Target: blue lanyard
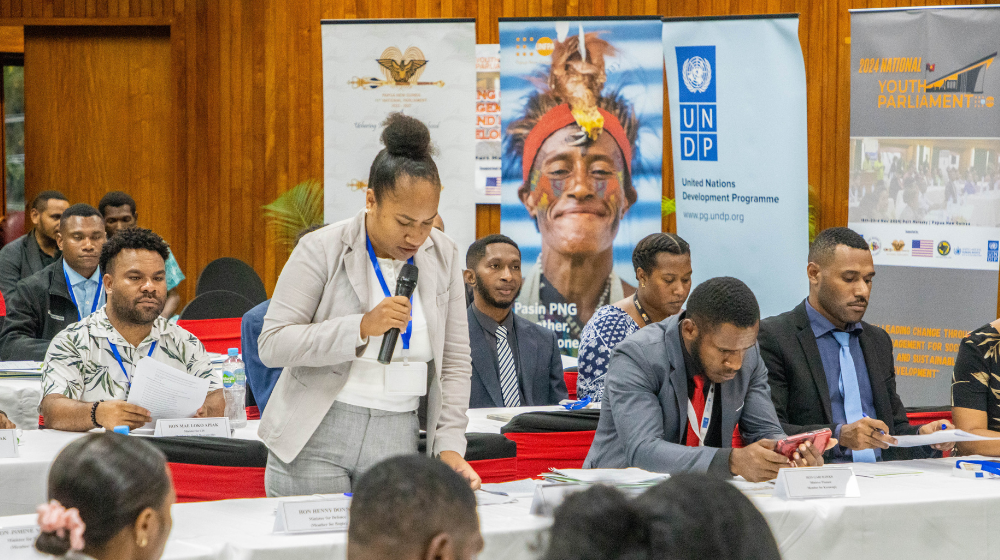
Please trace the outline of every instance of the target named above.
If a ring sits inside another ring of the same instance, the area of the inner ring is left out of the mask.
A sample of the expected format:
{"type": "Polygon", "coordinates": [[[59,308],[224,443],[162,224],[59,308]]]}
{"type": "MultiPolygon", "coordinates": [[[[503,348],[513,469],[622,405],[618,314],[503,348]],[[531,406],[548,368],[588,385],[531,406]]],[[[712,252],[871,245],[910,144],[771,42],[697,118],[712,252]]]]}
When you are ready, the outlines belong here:
{"type": "MultiPolygon", "coordinates": [[[[392,297],[393,294],[390,292],[378,262],[370,239],[366,232],[367,250],[377,278],[386,297],[392,297]]],[[[401,333],[403,344],[403,349],[408,351],[412,330],[412,293],[410,297],[411,309],[410,314],[411,320],[407,322],[407,327],[404,333],[401,333]]],[[[414,262],[412,256],[407,262],[412,265],[414,262]]]]}
{"type": "MultiPolygon", "coordinates": [[[[131,386],[131,379],[128,372],[124,366],[122,358],[116,345],[109,341],[112,352],[120,367],[125,375],[129,390],[131,386]]],[[[157,345],[157,341],[154,341],[151,346],[149,351],[146,357],[151,357],[157,345]]]]}
{"type": "MultiPolygon", "coordinates": [[[[64,273],[70,297],[78,313],[78,319],[82,321],[83,317],[80,316],[79,307],[75,295],[74,290],[67,273],[64,268],[64,273]]],[[[103,275],[100,275],[97,290],[91,309],[91,313],[95,312],[101,297],[103,285],[103,275]]]]}

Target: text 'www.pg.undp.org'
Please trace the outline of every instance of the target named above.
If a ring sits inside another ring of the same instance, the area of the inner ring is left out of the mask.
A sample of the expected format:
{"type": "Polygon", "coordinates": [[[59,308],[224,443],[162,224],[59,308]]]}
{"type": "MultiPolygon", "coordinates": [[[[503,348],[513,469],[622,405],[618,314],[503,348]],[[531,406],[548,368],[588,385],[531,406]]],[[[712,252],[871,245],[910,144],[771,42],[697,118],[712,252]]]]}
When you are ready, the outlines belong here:
{"type": "Polygon", "coordinates": [[[683,214],[685,218],[708,222],[709,221],[717,221],[743,223],[744,221],[744,215],[720,212],[715,213],[703,212],[684,212],[683,214]]]}

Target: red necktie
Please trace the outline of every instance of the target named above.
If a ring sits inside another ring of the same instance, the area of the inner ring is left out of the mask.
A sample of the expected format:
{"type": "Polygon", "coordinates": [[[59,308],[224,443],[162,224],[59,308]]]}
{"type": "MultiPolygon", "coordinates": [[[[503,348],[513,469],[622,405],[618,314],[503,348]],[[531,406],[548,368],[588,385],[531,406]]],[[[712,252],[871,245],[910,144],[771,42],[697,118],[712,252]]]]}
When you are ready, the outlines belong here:
{"type": "MultiPolygon", "coordinates": [[[[701,375],[694,375],[694,391],[691,402],[700,424],[701,420],[704,416],[705,400],[704,388],[705,384],[705,377],[701,375]]],[[[688,426],[686,438],[686,446],[697,447],[701,444],[698,436],[688,420],[688,426]]]]}

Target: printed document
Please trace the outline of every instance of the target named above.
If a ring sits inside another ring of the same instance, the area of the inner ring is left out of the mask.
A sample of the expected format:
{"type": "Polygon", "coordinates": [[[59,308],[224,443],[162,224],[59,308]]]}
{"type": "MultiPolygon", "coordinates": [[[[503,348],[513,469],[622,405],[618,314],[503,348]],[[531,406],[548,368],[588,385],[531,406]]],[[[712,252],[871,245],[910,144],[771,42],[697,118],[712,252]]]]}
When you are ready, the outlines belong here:
{"type": "Polygon", "coordinates": [[[954,429],[956,430],[942,430],[924,435],[904,435],[894,436],[898,442],[896,445],[889,444],[894,447],[912,447],[952,442],[984,441],[998,438],[989,438],[969,433],[962,430],[954,429]]]}
{"type": "Polygon", "coordinates": [[[140,406],[150,411],[153,421],[146,424],[146,428],[153,428],[157,419],[176,419],[193,417],[204,403],[209,389],[209,380],[192,375],[144,356],[135,367],[127,402],[140,406]]]}

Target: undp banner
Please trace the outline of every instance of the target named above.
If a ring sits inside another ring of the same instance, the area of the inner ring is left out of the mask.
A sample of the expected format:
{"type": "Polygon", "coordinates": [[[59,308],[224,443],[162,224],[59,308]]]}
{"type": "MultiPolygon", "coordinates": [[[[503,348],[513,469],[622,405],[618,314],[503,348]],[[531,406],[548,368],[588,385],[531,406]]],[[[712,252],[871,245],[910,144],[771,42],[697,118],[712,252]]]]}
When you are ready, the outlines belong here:
{"type": "Polygon", "coordinates": [[[996,36],[1000,33],[1000,9],[960,6],[943,8],[860,11],[851,12],[851,119],[849,197],[849,226],[868,240],[876,267],[874,289],[865,319],[886,329],[894,340],[898,391],[907,406],[949,406],[951,375],[960,340],[969,332],[995,319],[1000,251],[1000,109],[996,97],[1000,92],[1000,72],[992,68],[997,56],[996,36]]]}
{"type": "Polygon", "coordinates": [[[463,252],[475,240],[476,160],[476,58],[474,19],[449,20],[323,20],[322,34],[324,111],[325,221],[331,223],[351,217],[363,208],[370,166],[375,157],[384,146],[380,143],[383,122],[389,113],[398,111],[417,118],[428,126],[432,141],[438,151],[435,157],[443,187],[439,207],[448,235],[456,241],[463,252]]]}
{"type": "Polygon", "coordinates": [[[693,286],[715,276],[735,276],[748,284],[757,297],[764,317],[790,310],[807,296],[808,210],[806,101],[804,64],[797,33],[798,15],[756,17],[663,19],[662,36],[670,107],[677,231],[692,247],[693,286]]]}
{"type": "Polygon", "coordinates": [[[501,231],[520,244],[525,282],[514,308],[517,314],[555,331],[562,352],[576,357],[581,330],[598,307],[614,303],[634,293],[636,281],[631,261],[632,248],[645,236],[661,231],[663,94],[661,24],[657,17],[630,18],[528,19],[500,19],[499,28],[501,55],[500,78],[502,94],[502,143],[501,231]]]}

